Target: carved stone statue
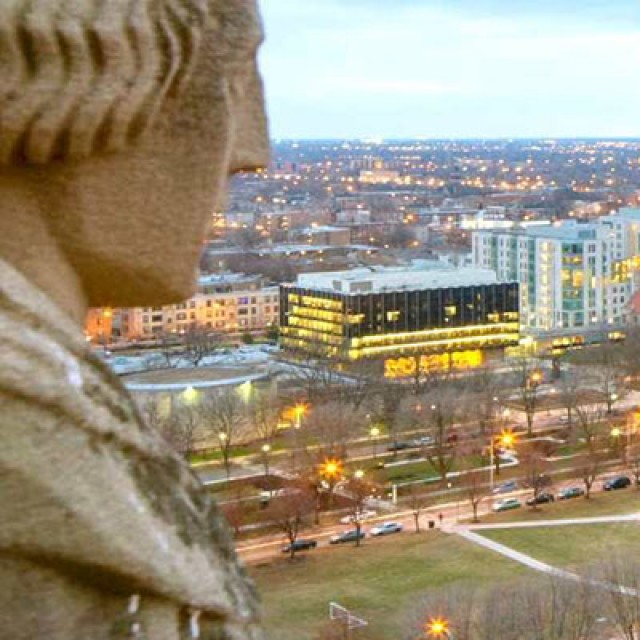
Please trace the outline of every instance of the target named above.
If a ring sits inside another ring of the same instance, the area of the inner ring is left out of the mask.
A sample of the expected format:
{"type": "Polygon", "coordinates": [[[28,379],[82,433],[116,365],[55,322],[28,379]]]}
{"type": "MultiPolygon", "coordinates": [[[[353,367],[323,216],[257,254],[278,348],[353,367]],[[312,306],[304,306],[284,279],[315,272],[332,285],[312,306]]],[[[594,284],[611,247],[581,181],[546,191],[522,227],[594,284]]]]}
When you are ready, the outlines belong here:
{"type": "Polygon", "coordinates": [[[253,0],[3,0],[0,4],[0,558],[0,636],[17,640],[45,640],[145,638],[152,640],[261,638],[255,593],[236,560],[226,527],[195,477],[155,432],[144,424],[119,381],[88,352],[81,327],[88,306],[150,306],[180,301],[192,295],[195,269],[207,220],[231,173],[264,165],[267,153],[266,123],[255,55],[263,34],[253,0]]]}

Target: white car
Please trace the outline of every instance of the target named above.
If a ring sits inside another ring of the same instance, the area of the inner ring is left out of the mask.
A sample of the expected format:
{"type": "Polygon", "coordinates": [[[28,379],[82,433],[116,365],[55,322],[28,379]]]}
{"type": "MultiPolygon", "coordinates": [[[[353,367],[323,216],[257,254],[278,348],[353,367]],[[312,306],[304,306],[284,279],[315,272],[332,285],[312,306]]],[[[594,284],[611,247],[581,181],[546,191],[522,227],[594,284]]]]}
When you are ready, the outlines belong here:
{"type": "Polygon", "coordinates": [[[340,519],[340,523],[345,524],[352,524],[357,520],[361,522],[376,516],[378,514],[374,511],[368,510],[364,510],[357,513],[357,518],[355,514],[351,514],[344,517],[340,519]]]}
{"type": "Polygon", "coordinates": [[[403,529],[403,525],[398,522],[385,522],[380,525],[373,527],[369,532],[371,536],[381,536],[393,533],[401,532],[403,529]]]}

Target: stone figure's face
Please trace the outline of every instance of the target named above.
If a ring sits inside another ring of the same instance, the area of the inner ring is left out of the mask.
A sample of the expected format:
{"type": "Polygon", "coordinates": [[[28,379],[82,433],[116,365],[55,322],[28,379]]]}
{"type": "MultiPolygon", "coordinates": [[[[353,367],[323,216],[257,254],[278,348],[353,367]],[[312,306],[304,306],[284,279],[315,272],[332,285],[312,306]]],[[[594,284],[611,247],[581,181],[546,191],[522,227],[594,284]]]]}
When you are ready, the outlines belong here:
{"type": "Polygon", "coordinates": [[[196,269],[207,225],[216,206],[223,202],[229,176],[239,170],[264,166],[268,159],[268,140],[261,82],[257,69],[256,52],[262,38],[261,24],[253,0],[220,0],[224,30],[214,25],[204,35],[204,42],[191,79],[182,95],[165,107],[159,122],[150,134],[129,150],[111,155],[99,155],[86,160],[41,170],[39,187],[46,196],[47,207],[51,212],[52,228],[72,264],[80,275],[91,306],[152,306],[185,300],[193,292],[196,269]]]}

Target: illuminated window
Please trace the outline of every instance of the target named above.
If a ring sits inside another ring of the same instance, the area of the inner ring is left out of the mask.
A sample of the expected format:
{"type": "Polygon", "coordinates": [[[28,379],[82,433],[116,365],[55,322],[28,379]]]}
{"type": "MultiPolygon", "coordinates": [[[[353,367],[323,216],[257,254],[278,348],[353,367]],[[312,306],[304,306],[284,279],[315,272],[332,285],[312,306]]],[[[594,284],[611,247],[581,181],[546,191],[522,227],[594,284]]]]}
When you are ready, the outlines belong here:
{"type": "Polygon", "coordinates": [[[445,315],[447,317],[452,317],[456,315],[457,311],[457,307],[454,305],[449,305],[444,307],[445,315]]]}
{"type": "Polygon", "coordinates": [[[387,321],[391,322],[399,320],[400,316],[400,311],[388,311],[386,315],[387,321]]]}

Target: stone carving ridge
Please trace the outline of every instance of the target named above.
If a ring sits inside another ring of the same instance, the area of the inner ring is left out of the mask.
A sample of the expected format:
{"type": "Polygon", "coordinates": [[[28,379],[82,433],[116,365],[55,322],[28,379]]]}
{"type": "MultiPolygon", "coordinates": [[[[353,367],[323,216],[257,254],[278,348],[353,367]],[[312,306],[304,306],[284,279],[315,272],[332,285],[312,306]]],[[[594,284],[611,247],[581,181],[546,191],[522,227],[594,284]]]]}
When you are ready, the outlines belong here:
{"type": "Polygon", "coordinates": [[[209,3],[202,0],[46,0],[7,0],[0,5],[0,75],[3,79],[0,97],[0,164],[45,164],[57,160],[77,160],[102,152],[121,151],[146,132],[169,97],[178,95],[188,79],[199,51],[203,31],[208,20],[214,19],[209,3]]]}

